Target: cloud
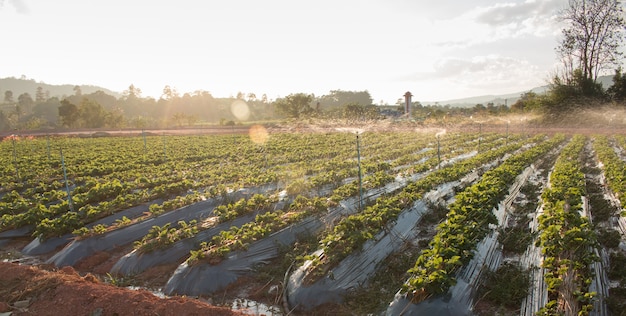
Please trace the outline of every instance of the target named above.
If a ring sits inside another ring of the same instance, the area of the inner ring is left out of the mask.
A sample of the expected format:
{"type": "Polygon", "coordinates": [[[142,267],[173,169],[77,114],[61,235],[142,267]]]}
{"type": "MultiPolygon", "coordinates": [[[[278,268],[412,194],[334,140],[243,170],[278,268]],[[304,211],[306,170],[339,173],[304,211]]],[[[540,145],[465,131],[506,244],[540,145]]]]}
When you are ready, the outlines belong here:
{"type": "Polygon", "coordinates": [[[495,28],[496,30],[505,31],[499,33],[507,33],[511,35],[534,34],[539,36],[553,33],[557,15],[559,10],[563,8],[564,4],[562,0],[549,0],[543,1],[531,0],[527,0],[521,3],[500,3],[487,7],[477,8],[474,13],[476,22],[495,28]]]}
{"type": "Polygon", "coordinates": [[[441,80],[450,81],[468,88],[499,90],[508,87],[516,87],[522,85],[532,84],[543,78],[543,74],[538,67],[531,64],[525,60],[499,56],[495,55],[488,55],[486,56],[477,56],[470,59],[458,58],[448,58],[437,61],[434,66],[435,71],[415,74],[412,77],[412,81],[422,81],[441,80]]]}
{"type": "MultiPolygon", "coordinates": [[[[28,7],[24,2],[23,0],[8,0],[9,3],[15,8],[17,13],[22,14],[29,14],[30,12],[29,8],[28,7]]],[[[0,8],[4,7],[5,1],[6,0],[2,0],[1,2],[0,0],[0,8]]]]}

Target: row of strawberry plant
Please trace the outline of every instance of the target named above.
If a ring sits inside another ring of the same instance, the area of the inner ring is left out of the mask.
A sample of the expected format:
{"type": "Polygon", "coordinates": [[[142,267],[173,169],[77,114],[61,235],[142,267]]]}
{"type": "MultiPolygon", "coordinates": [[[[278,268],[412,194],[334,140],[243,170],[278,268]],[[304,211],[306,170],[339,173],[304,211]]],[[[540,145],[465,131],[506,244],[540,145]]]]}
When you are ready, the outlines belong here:
{"type": "MultiPolygon", "coordinates": [[[[603,165],[603,170],[610,189],[615,193],[621,204],[622,208],[626,208],[626,163],[617,154],[606,136],[597,136],[594,140],[594,149],[603,165]]],[[[623,137],[620,137],[616,139],[622,147],[626,143],[623,137]]]]}
{"type": "Polygon", "coordinates": [[[161,249],[182,239],[194,237],[199,232],[215,226],[216,224],[226,222],[244,214],[257,212],[263,209],[267,209],[271,204],[276,202],[276,198],[264,196],[260,194],[256,194],[248,199],[243,198],[233,203],[223,204],[216,207],[213,211],[213,216],[203,220],[199,223],[195,220],[189,223],[179,223],[177,227],[171,227],[171,222],[162,227],[157,226],[153,226],[149,233],[140,240],[134,242],[134,248],[141,252],[149,252],[157,249],[161,249]]]}
{"type": "MultiPolygon", "coordinates": [[[[366,176],[364,180],[369,186],[388,182],[394,178],[379,171],[371,175],[366,176]]],[[[171,205],[175,205],[179,207],[185,206],[178,203],[170,203],[171,200],[163,202],[163,204],[154,204],[150,206],[150,211],[152,215],[157,215],[165,211],[168,211],[174,209],[171,205]]],[[[337,179],[342,173],[336,172],[336,166],[333,164],[326,164],[325,166],[331,169],[328,173],[323,170],[318,170],[320,174],[311,178],[310,177],[311,186],[320,185],[321,181],[315,181],[316,179],[329,173],[333,174],[333,178],[337,179]]],[[[302,188],[294,189],[294,187],[303,187],[310,188],[309,184],[302,180],[298,180],[287,187],[287,191],[291,195],[298,193],[303,190],[302,188]]],[[[109,227],[104,231],[100,225],[91,229],[88,229],[84,227],[76,231],[77,234],[84,236],[93,234],[97,231],[102,232],[112,229],[109,227]]],[[[222,205],[215,210],[219,212],[220,209],[227,206],[222,205]]],[[[177,197],[172,200],[180,201],[180,197],[177,197]]],[[[369,170],[375,170],[372,166],[369,170]]],[[[170,228],[170,230],[175,230],[175,228],[170,228]]],[[[189,200],[192,202],[196,200],[189,200]]],[[[132,222],[138,221],[137,219],[132,222]]],[[[343,175],[348,176],[345,173],[343,175]]]]}
{"type": "MultiPolygon", "coordinates": [[[[398,173],[406,175],[420,173],[437,167],[440,160],[436,152],[426,151],[418,154],[414,154],[412,155],[414,162],[426,159],[420,163],[417,163],[405,165],[405,170],[398,173]]],[[[440,148],[439,153],[441,155],[464,154],[473,150],[473,145],[471,141],[467,142],[467,138],[463,137],[459,139],[451,138],[449,142],[444,143],[444,147],[440,148]]],[[[359,189],[358,182],[353,182],[336,189],[330,197],[330,201],[336,203],[348,197],[357,195],[359,189]]],[[[500,137],[495,136],[485,142],[494,147],[498,147],[503,145],[505,141],[500,137]]],[[[375,185],[371,185],[370,179],[365,179],[364,181],[366,189],[376,187],[375,185]]],[[[387,183],[393,180],[393,177],[387,176],[386,180],[377,182],[380,185],[387,183]]]]}
{"type": "Polygon", "coordinates": [[[232,251],[239,250],[245,250],[251,242],[261,239],[278,230],[291,224],[299,221],[305,217],[326,211],[327,207],[324,199],[319,197],[309,198],[298,196],[290,205],[287,210],[281,210],[257,215],[254,221],[245,224],[240,227],[232,227],[228,230],[220,232],[220,234],[213,237],[210,242],[202,242],[198,250],[191,250],[187,262],[193,264],[201,260],[205,260],[213,264],[220,262],[224,258],[232,251]]]}
{"type": "MultiPolygon", "coordinates": [[[[80,210],[77,212],[66,214],[65,218],[53,218],[58,214],[65,214],[68,210],[68,205],[63,203],[53,207],[50,207],[44,210],[40,205],[44,203],[22,203],[30,206],[39,204],[39,207],[30,207],[33,211],[29,214],[22,214],[12,218],[4,218],[3,222],[6,227],[13,227],[28,224],[34,224],[41,223],[42,220],[46,220],[36,234],[41,235],[56,235],[67,232],[87,219],[95,219],[94,214],[98,213],[109,214],[115,211],[110,208],[129,207],[128,203],[117,203],[117,200],[134,201],[137,203],[145,202],[158,197],[162,197],[179,194],[191,188],[202,185],[180,178],[176,177],[164,182],[162,177],[156,182],[151,180],[150,184],[159,184],[151,188],[150,192],[136,192],[132,196],[120,197],[119,192],[115,192],[110,196],[117,196],[116,200],[100,202],[97,206],[85,205],[86,203],[104,199],[107,197],[100,194],[92,194],[93,188],[98,188],[103,180],[93,179],[86,179],[85,184],[76,188],[73,192],[73,199],[75,209],[79,209],[83,206],[87,206],[87,210],[80,210]],[[75,223],[75,225],[65,225],[54,233],[55,223],[49,221],[61,221],[69,223],[75,223]],[[89,190],[88,199],[82,199],[82,192],[89,190]],[[170,188],[174,184],[181,189],[170,188]],[[180,184],[186,184],[182,188],[180,184]],[[138,195],[143,198],[137,198],[138,195]]],[[[238,177],[242,169],[237,166],[231,170],[239,172],[238,177]]],[[[267,174],[267,172],[262,170],[257,170],[257,174],[267,174]]],[[[114,179],[113,183],[119,183],[118,179],[114,179]]],[[[141,181],[138,184],[142,184],[150,181],[141,181]]],[[[215,178],[210,176],[204,179],[215,178]]],[[[223,167],[219,172],[224,172],[223,167]]],[[[25,206],[20,210],[26,210],[25,206]]],[[[150,185],[143,187],[150,188],[150,185]]],[[[139,185],[137,189],[143,186],[139,185]]]]}
{"type": "MultiPolygon", "coordinates": [[[[506,146],[500,146],[450,166],[434,171],[425,177],[406,186],[400,193],[390,197],[378,199],[374,205],[366,208],[363,212],[351,215],[343,219],[330,231],[321,238],[320,245],[324,255],[322,259],[314,258],[310,267],[313,271],[312,275],[321,276],[322,272],[333,266],[354,251],[361,248],[366,241],[371,239],[392,220],[396,218],[402,210],[409,207],[426,193],[441,184],[457,180],[474,169],[484,164],[498,159],[511,152],[520,148],[524,144],[514,143],[506,146]]],[[[531,141],[539,141],[538,138],[531,141]]]]}
{"type": "MultiPolygon", "coordinates": [[[[318,213],[327,209],[329,201],[318,197],[310,199],[302,196],[298,196],[286,212],[280,211],[262,215],[257,217],[254,222],[246,224],[240,228],[236,227],[215,237],[212,241],[203,243],[199,250],[191,250],[191,255],[189,259],[190,263],[197,261],[199,259],[208,258],[208,262],[217,263],[231,251],[238,249],[245,249],[245,245],[252,241],[257,240],[266,236],[270,233],[296,222],[305,217],[318,213]]],[[[334,190],[345,193],[343,195],[351,196],[358,193],[353,190],[346,191],[345,187],[352,184],[347,184],[334,190]]],[[[386,179],[390,176],[381,175],[381,173],[377,173],[373,175],[386,179]]],[[[370,178],[366,177],[366,182],[370,178]]]]}
{"type": "Polygon", "coordinates": [[[459,268],[466,264],[473,258],[476,245],[491,231],[489,224],[496,224],[497,220],[492,211],[505,196],[508,191],[510,185],[519,174],[534,161],[564,140],[564,136],[558,135],[548,140],[520,153],[514,154],[498,167],[485,173],[480,181],[456,195],[455,201],[450,205],[447,220],[437,227],[437,233],[429,244],[429,248],[423,250],[413,266],[408,272],[410,276],[407,282],[403,286],[402,291],[411,295],[412,300],[420,301],[432,295],[444,294],[456,281],[455,275],[459,268]]]}
{"type": "Polygon", "coordinates": [[[591,248],[597,247],[597,238],[588,218],[582,215],[583,210],[582,198],[585,194],[585,176],[582,171],[581,156],[586,140],[584,136],[576,135],[564,149],[558,159],[550,176],[550,186],[544,190],[542,197],[544,213],[538,217],[540,234],[539,241],[544,257],[542,266],[545,270],[544,278],[547,285],[549,302],[539,311],[540,315],[572,314],[581,315],[587,315],[592,311],[594,294],[589,287],[593,278],[591,266],[598,259],[591,248]]]}

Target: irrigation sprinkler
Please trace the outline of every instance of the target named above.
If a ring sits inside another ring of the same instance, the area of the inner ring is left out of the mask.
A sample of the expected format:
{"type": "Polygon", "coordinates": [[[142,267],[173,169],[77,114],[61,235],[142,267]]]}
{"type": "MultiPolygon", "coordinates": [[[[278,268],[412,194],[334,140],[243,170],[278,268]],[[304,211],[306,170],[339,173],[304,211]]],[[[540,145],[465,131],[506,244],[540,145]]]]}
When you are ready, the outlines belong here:
{"type": "Polygon", "coordinates": [[[443,130],[439,132],[435,135],[437,140],[437,152],[438,164],[438,168],[436,169],[440,169],[441,168],[441,164],[440,145],[440,137],[442,137],[446,132],[445,128],[444,130],[443,130]]]}
{"type": "Polygon", "coordinates": [[[145,131],[146,130],[142,129],[142,133],[144,146],[144,153],[147,154],[147,145],[145,131]]]}
{"type": "Polygon", "coordinates": [[[14,164],[16,173],[17,182],[21,181],[20,180],[19,169],[17,158],[16,145],[16,135],[13,135],[12,139],[13,151],[14,164]]]}
{"type": "Polygon", "coordinates": [[[506,134],[505,145],[508,145],[509,129],[509,127],[510,121],[507,121],[506,128],[506,134]]]}
{"type": "Polygon", "coordinates": [[[478,147],[478,152],[480,153],[481,146],[482,134],[482,122],[479,122],[479,130],[478,147]]]}
{"type": "Polygon", "coordinates": [[[360,153],[360,140],[359,135],[360,131],[362,134],[363,130],[364,129],[344,128],[335,128],[337,131],[355,133],[356,135],[357,158],[358,170],[359,192],[359,209],[363,208],[362,207],[363,194],[362,185],[362,174],[361,170],[360,153]]]}
{"type": "Polygon", "coordinates": [[[359,191],[359,209],[362,210],[362,176],[361,171],[360,152],[360,145],[359,136],[358,132],[356,132],[356,136],[357,154],[358,171],[359,191]]]}
{"type": "Polygon", "coordinates": [[[51,153],[50,142],[49,135],[46,135],[47,147],[47,152],[48,162],[50,162],[51,158],[51,153]]]}
{"type": "Polygon", "coordinates": [[[66,167],[64,161],[64,157],[63,155],[62,148],[58,148],[60,149],[60,154],[63,172],[64,179],[66,190],[68,197],[68,203],[70,211],[74,211],[72,199],[70,189],[69,191],[69,186],[67,176],[66,167]]]}
{"type": "Polygon", "coordinates": [[[164,134],[162,140],[163,138],[164,157],[164,161],[167,162],[167,151],[166,138],[164,134]]]}
{"type": "Polygon", "coordinates": [[[437,150],[438,164],[438,168],[436,169],[440,169],[441,168],[440,166],[441,162],[440,151],[440,142],[439,135],[437,135],[437,150]]]}

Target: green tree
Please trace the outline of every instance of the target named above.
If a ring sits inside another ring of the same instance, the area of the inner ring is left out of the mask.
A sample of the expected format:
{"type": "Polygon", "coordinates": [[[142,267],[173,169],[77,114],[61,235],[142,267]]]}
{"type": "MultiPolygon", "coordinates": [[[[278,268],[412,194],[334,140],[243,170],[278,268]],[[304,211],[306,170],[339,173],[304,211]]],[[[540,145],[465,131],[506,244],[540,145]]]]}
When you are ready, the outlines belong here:
{"type": "Polygon", "coordinates": [[[175,88],[172,88],[168,85],[166,85],[163,89],[161,97],[161,99],[170,100],[179,97],[179,94],[175,88]]]}
{"type": "Polygon", "coordinates": [[[131,84],[128,89],[128,90],[123,91],[123,98],[127,100],[137,99],[141,98],[141,93],[142,93],[141,89],[138,88],[133,85],[135,84],[131,84]]]}
{"type": "Polygon", "coordinates": [[[4,111],[0,110],[0,131],[5,131],[10,130],[11,125],[10,118],[4,111]]]}
{"type": "Polygon", "coordinates": [[[18,104],[16,108],[16,110],[18,117],[18,122],[21,120],[24,114],[30,113],[34,105],[34,102],[32,98],[29,93],[24,93],[18,96],[18,104]]]}
{"type": "Polygon", "coordinates": [[[94,101],[84,98],[80,105],[78,109],[81,125],[82,127],[93,128],[100,128],[105,126],[106,121],[107,117],[107,113],[102,106],[98,103],[94,101]]]}
{"type": "Polygon", "coordinates": [[[13,103],[13,92],[10,90],[6,90],[4,96],[4,102],[7,103],[13,103]]]}
{"type": "Polygon", "coordinates": [[[35,102],[37,103],[41,103],[45,101],[46,100],[45,95],[45,94],[42,87],[40,86],[38,86],[36,90],[35,98],[35,102]]]}
{"type": "Polygon", "coordinates": [[[623,17],[623,10],[619,0],[569,0],[569,4],[560,14],[560,18],[567,25],[562,31],[563,37],[556,50],[563,64],[564,70],[562,76],[565,84],[570,85],[575,81],[590,86],[590,82],[595,82],[601,71],[610,69],[616,66],[622,54],[619,50],[624,38],[623,34],[626,27],[623,17]],[[575,70],[580,70],[579,78],[576,78],[575,70]]]}
{"type": "Polygon", "coordinates": [[[511,112],[528,112],[537,111],[541,109],[542,103],[542,97],[536,93],[532,91],[527,91],[529,92],[522,93],[520,98],[511,106],[511,112]]]}
{"type": "Polygon", "coordinates": [[[376,119],[380,117],[380,114],[376,106],[372,105],[363,105],[356,103],[349,103],[344,106],[344,118],[356,120],[357,119],[376,119]]]}
{"type": "Polygon", "coordinates": [[[74,104],[70,103],[66,98],[59,103],[61,104],[58,109],[59,118],[62,126],[73,128],[78,126],[78,122],[79,114],[78,107],[74,104]]]}
{"type": "Polygon", "coordinates": [[[172,121],[174,122],[176,126],[181,127],[182,127],[183,123],[183,122],[186,118],[186,115],[183,113],[179,112],[172,114],[172,121]]]}
{"type": "Polygon", "coordinates": [[[626,77],[622,73],[621,67],[616,69],[613,78],[613,84],[607,91],[608,96],[614,101],[618,102],[622,102],[626,101],[626,77]]]}
{"type": "Polygon", "coordinates": [[[331,90],[330,93],[319,98],[320,106],[324,109],[342,108],[348,104],[359,104],[363,106],[367,106],[373,104],[373,100],[371,96],[367,90],[363,91],[351,91],[335,90],[331,90]]]}
{"type": "Polygon", "coordinates": [[[308,115],[314,111],[311,107],[311,103],[313,100],[313,96],[309,94],[301,93],[296,94],[291,94],[283,98],[277,99],[274,103],[276,110],[281,114],[289,118],[299,118],[304,115],[308,115]]]}
{"type": "Polygon", "coordinates": [[[126,121],[124,117],[123,112],[120,108],[115,108],[105,113],[105,125],[109,127],[116,128],[124,127],[126,125],[126,121]]]}
{"type": "Polygon", "coordinates": [[[59,99],[55,97],[51,98],[47,98],[45,102],[39,103],[33,108],[33,115],[44,120],[49,124],[54,125],[59,117],[59,111],[58,109],[61,104],[59,99]]]}

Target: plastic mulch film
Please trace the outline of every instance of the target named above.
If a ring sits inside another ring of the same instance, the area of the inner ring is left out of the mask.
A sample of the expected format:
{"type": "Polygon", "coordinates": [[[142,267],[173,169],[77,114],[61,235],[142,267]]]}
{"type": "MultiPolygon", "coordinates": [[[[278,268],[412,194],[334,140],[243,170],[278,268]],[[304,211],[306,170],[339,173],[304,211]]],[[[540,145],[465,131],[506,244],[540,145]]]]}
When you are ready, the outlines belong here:
{"type": "MultiPolygon", "coordinates": [[[[497,227],[492,227],[492,233],[480,241],[470,262],[457,273],[456,284],[450,288],[445,295],[432,297],[418,303],[413,303],[406,295],[398,291],[384,315],[473,315],[473,302],[483,274],[487,271],[496,271],[503,259],[501,248],[498,239],[497,227]]],[[[527,168],[517,177],[515,182],[509,189],[509,195],[493,210],[498,220],[498,226],[506,225],[508,215],[507,210],[511,206],[518,194],[520,189],[528,178],[535,170],[533,166],[527,168]]]]}
{"type": "MultiPolygon", "coordinates": [[[[311,284],[307,284],[306,280],[310,271],[311,260],[306,262],[292,273],[287,284],[287,294],[290,307],[302,310],[308,310],[326,303],[340,303],[343,297],[348,291],[366,284],[371,276],[375,273],[380,263],[393,253],[399,251],[404,245],[417,237],[418,232],[415,228],[422,216],[427,210],[425,201],[437,202],[444,199],[448,195],[453,195],[456,188],[465,183],[471,183],[479,177],[479,173],[498,164],[494,162],[465,176],[462,180],[445,184],[426,194],[422,200],[415,203],[413,207],[402,212],[398,218],[371,240],[365,243],[361,250],[349,256],[328,272],[320,279],[311,284]]],[[[319,250],[312,255],[320,257],[324,254],[319,250]]]]}
{"type": "MultiPolygon", "coordinates": [[[[49,238],[42,241],[39,237],[36,238],[23,248],[22,253],[29,255],[40,255],[49,253],[72,241],[76,236],[72,234],[66,234],[62,236],[49,238]]],[[[106,225],[110,225],[123,218],[124,217],[131,219],[141,216],[143,213],[148,211],[150,204],[142,204],[114,214],[101,219],[86,226],[88,229],[99,224],[106,225]]],[[[151,203],[162,203],[162,200],[156,200],[151,203]]]]}
{"type": "Polygon", "coordinates": [[[294,243],[299,235],[312,234],[322,229],[325,225],[323,221],[315,217],[309,217],[295,225],[288,227],[250,245],[247,251],[235,251],[217,265],[202,262],[190,265],[186,263],[181,264],[170,278],[164,288],[164,294],[169,295],[188,295],[192,296],[209,295],[224,288],[235,281],[241,276],[251,272],[254,265],[266,262],[275,258],[279,255],[279,245],[290,245],[294,243]]]}
{"type": "Polygon", "coordinates": [[[157,249],[149,252],[145,252],[134,250],[121,258],[115,263],[110,272],[113,274],[128,275],[132,275],[140,273],[154,266],[175,263],[189,255],[191,250],[195,249],[199,243],[205,240],[211,240],[212,237],[220,233],[220,231],[227,230],[233,226],[239,226],[252,221],[259,212],[238,217],[230,221],[219,224],[214,227],[201,231],[193,237],[181,240],[176,242],[164,249],[157,249]]]}
{"type": "Polygon", "coordinates": [[[162,226],[168,223],[175,223],[182,220],[188,221],[205,217],[212,212],[217,203],[215,200],[207,200],[175,210],[147,220],[103,234],[84,239],[75,240],[70,243],[64,248],[49,259],[47,263],[53,264],[58,267],[68,266],[72,266],[82,259],[90,256],[99,251],[105,251],[129,244],[144,237],[153,226],[162,226]]]}
{"type": "MultiPolygon", "coordinates": [[[[221,202],[221,199],[210,199],[198,202],[144,221],[103,234],[84,239],[76,240],[73,241],[45,262],[59,267],[68,266],[72,266],[82,259],[90,256],[99,251],[104,251],[111,250],[117,247],[128,245],[134,241],[139,240],[148,233],[153,226],[162,226],[169,223],[176,223],[180,221],[185,221],[198,220],[206,217],[212,213],[214,208],[221,202]]],[[[258,190],[239,190],[228,195],[232,199],[237,199],[257,193],[258,190]]]]}
{"type": "MultiPolygon", "coordinates": [[[[299,235],[313,234],[324,228],[329,226],[338,221],[341,217],[357,212],[359,201],[358,197],[353,197],[339,202],[339,206],[329,209],[328,213],[321,217],[310,217],[299,223],[290,226],[272,234],[268,237],[251,244],[247,251],[235,251],[218,264],[212,265],[206,262],[201,262],[191,265],[184,263],[177,269],[166,285],[164,291],[168,295],[174,294],[185,295],[197,295],[210,294],[223,288],[245,274],[250,273],[256,264],[262,264],[276,258],[279,254],[279,247],[293,244],[299,235]]],[[[362,198],[373,200],[385,194],[392,193],[406,186],[409,181],[416,181],[430,172],[425,172],[413,175],[407,179],[400,177],[381,188],[376,188],[365,191],[362,198]]]]}
{"type": "Polygon", "coordinates": [[[14,238],[28,237],[32,234],[34,227],[33,225],[30,225],[22,227],[16,229],[8,230],[0,233],[0,246],[4,246],[3,245],[8,243],[14,238]]]}
{"type": "MultiPolygon", "coordinates": [[[[308,310],[326,303],[340,303],[344,295],[351,289],[364,285],[376,271],[380,263],[393,253],[401,250],[404,245],[413,241],[417,236],[419,232],[416,226],[428,209],[425,201],[437,202],[452,194],[461,181],[456,181],[439,186],[437,190],[433,190],[425,195],[424,199],[415,202],[412,207],[403,211],[396,220],[391,223],[371,240],[364,244],[362,250],[354,253],[343,260],[323,277],[311,284],[306,284],[311,261],[307,261],[290,275],[287,284],[287,295],[290,306],[300,310],[308,310]]],[[[324,254],[319,250],[312,254],[319,257],[324,254]]],[[[478,177],[476,172],[473,177],[478,177]]]]}
{"type": "MultiPolygon", "coordinates": [[[[347,257],[336,267],[326,273],[327,274],[312,284],[307,284],[306,280],[311,262],[307,261],[290,275],[287,285],[287,295],[290,306],[299,310],[309,310],[317,306],[327,303],[341,303],[343,297],[347,291],[365,283],[376,271],[377,265],[392,253],[397,251],[408,241],[417,237],[418,231],[415,227],[421,218],[423,214],[427,212],[427,208],[424,202],[420,200],[411,208],[402,212],[392,226],[376,235],[373,239],[365,243],[362,250],[347,257]]],[[[323,256],[322,250],[314,252],[314,256],[323,256]]]]}

